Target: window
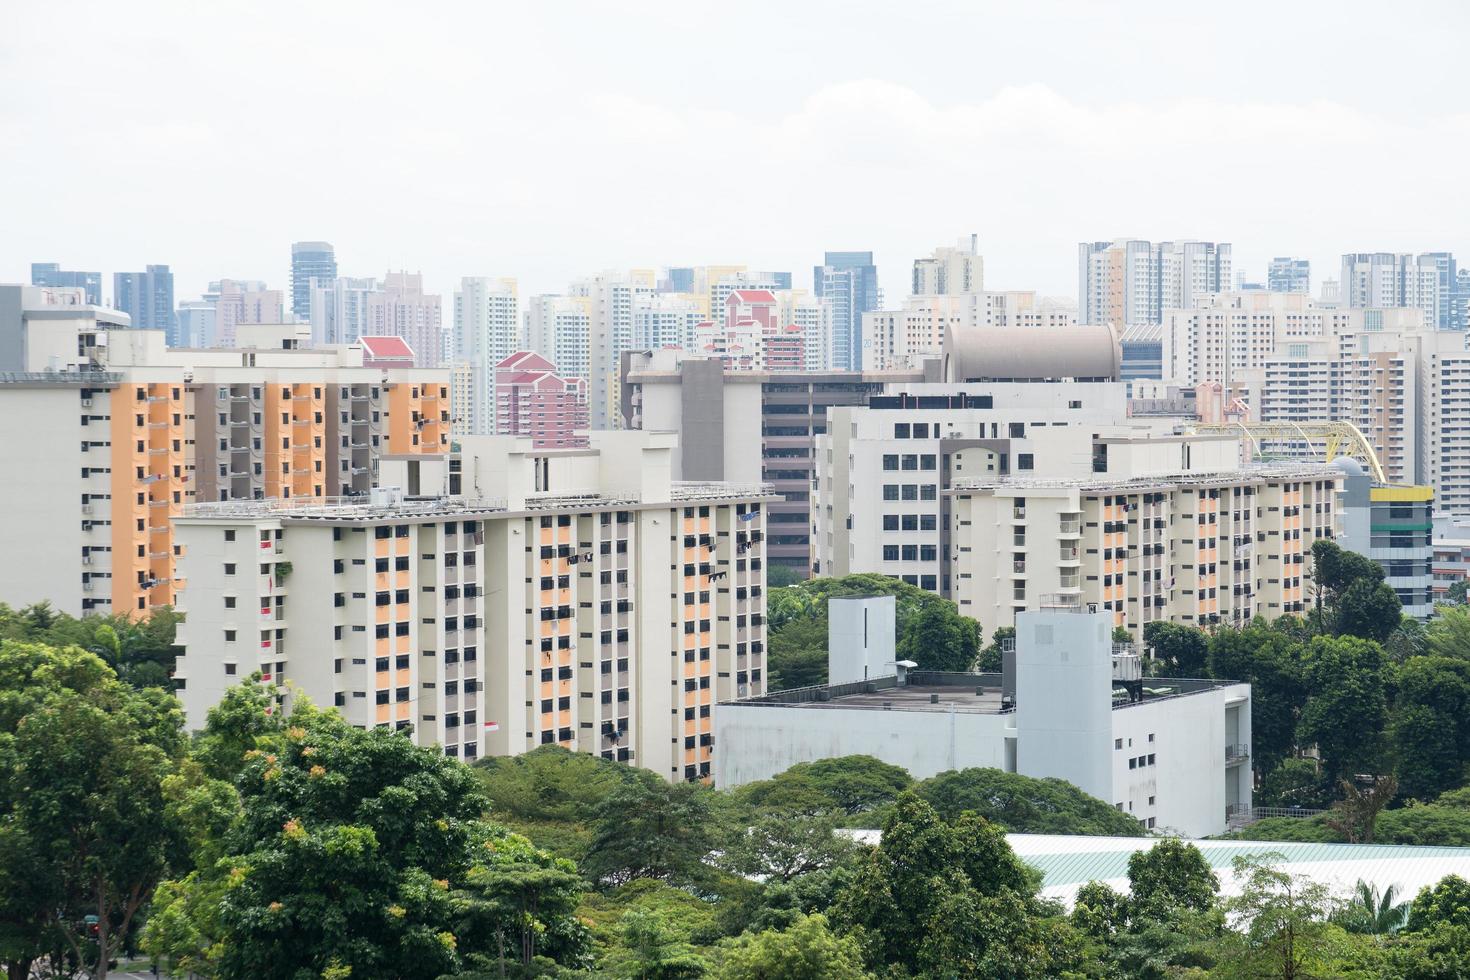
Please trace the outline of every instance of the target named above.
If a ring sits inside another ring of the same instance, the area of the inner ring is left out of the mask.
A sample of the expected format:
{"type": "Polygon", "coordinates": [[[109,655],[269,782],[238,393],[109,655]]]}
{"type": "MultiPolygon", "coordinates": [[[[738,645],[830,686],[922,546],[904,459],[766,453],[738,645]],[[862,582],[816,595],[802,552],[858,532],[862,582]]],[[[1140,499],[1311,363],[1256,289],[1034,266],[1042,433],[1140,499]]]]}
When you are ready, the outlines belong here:
{"type": "Polygon", "coordinates": [[[886,471],[897,471],[899,464],[899,457],[895,454],[885,454],[882,458],[882,468],[886,471]]]}
{"type": "Polygon", "coordinates": [[[224,666],[224,671],[226,675],[236,675],[237,665],[233,663],[226,663],[224,666]]]}
{"type": "Polygon", "coordinates": [[[1017,455],[1017,466],[1019,470],[1034,470],[1034,454],[1028,453],[1021,453],[1017,455]]]}
{"type": "Polygon", "coordinates": [[[924,514],[919,517],[920,530],[925,531],[932,531],[936,530],[937,524],[937,519],[936,515],[930,514],[924,514]]]}
{"type": "Polygon", "coordinates": [[[894,423],[894,439],[906,439],[910,438],[910,425],[907,423],[894,423]]]}
{"type": "Polygon", "coordinates": [[[882,554],[884,561],[895,561],[899,560],[899,546],[895,545],[884,545],[882,554]]]}
{"type": "Polygon", "coordinates": [[[886,501],[895,501],[899,499],[899,489],[898,485],[888,484],[883,485],[883,499],[886,501]]]}
{"type": "Polygon", "coordinates": [[[224,630],[224,638],[226,642],[233,642],[236,638],[236,630],[224,630]]]}
{"type": "Polygon", "coordinates": [[[895,531],[899,530],[899,523],[900,519],[898,515],[893,515],[889,514],[883,516],[883,522],[882,526],[884,531],[895,531]]]}
{"type": "Polygon", "coordinates": [[[232,596],[225,596],[223,600],[225,608],[235,608],[236,604],[236,597],[232,596]]]}
{"type": "Polygon", "coordinates": [[[236,565],[233,563],[224,563],[224,575],[232,575],[236,574],[236,565]]]}

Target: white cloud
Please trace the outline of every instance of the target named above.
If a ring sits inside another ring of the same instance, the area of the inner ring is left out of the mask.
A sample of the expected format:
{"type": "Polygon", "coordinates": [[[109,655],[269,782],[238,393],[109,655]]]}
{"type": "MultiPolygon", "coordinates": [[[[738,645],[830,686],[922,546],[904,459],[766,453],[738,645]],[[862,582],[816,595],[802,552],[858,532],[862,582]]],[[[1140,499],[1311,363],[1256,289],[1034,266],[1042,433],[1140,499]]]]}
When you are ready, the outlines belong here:
{"type": "MultiPolygon", "coordinates": [[[[992,286],[1073,293],[1075,242],[1124,235],[1209,238],[1234,242],[1238,266],[1258,275],[1271,254],[1308,255],[1320,280],[1345,250],[1457,248],[1470,261],[1470,206],[1454,190],[1470,145],[1470,121],[1434,84],[1440,63],[1422,51],[1421,86],[1388,105],[1357,78],[1372,38],[1304,37],[1293,46],[1272,35],[1260,42],[1301,57],[1254,58],[1228,30],[1168,47],[1158,32],[1182,29],[1177,17],[1130,31],[1099,7],[1043,4],[1047,37],[1028,34],[1031,14],[924,6],[901,18],[886,8],[840,8],[872,23],[828,23],[799,4],[728,23],[712,11],[676,6],[429,7],[371,4],[256,7],[249,17],[209,5],[26,7],[0,58],[0,279],[21,278],[33,259],[110,270],[168,261],[178,270],[183,294],[225,274],[283,282],[292,238],[333,239],[345,270],[374,275],[391,265],[420,269],[444,292],[463,274],[517,274],[529,290],[558,289],[569,277],[611,267],[732,260],[805,274],[824,249],[875,249],[891,296],[903,292],[910,258],[963,233],[979,232],[992,286]]],[[[1384,78],[1415,60],[1389,49],[1378,51],[1384,78]]]]}

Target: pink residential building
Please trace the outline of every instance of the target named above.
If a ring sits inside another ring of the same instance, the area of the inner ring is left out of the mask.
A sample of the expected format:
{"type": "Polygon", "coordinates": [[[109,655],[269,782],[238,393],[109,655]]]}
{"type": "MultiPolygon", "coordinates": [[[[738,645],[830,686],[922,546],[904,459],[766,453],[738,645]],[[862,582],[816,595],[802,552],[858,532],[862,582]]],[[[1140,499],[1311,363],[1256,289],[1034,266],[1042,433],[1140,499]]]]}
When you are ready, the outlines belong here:
{"type": "Polygon", "coordinates": [[[521,351],[511,355],[496,364],[494,382],[495,430],[497,434],[530,437],[535,448],[578,448],[588,446],[589,415],[586,380],[579,377],[564,377],[557,374],[555,366],[539,354],[521,351]]]}
{"type": "Polygon", "coordinates": [[[798,371],[805,369],[805,339],[800,325],[781,323],[778,299],[769,289],[733,290],[727,297],[724,323],[706,322],[695,326],[695,352],[725,361],[727,368],[734,370],[798,371]]]}
{"type": "Polygon", "coordinates": [[[378,336],[399,336],[414,350],[418,367],[437,367],[442,363],[444,340],[441,319],[441,303],[439,295],[423,293],[422,274],[388,272],[385,277],[382,291],[366,294],[366,333],[378,336]]]}

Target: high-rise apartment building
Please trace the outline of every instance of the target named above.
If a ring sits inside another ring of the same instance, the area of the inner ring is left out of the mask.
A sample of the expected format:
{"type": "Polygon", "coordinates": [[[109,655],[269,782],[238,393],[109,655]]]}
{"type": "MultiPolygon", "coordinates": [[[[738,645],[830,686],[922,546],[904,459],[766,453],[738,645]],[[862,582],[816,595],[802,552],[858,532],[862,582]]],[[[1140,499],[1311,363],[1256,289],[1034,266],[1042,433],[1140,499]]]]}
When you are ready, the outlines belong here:
{"type": "Polygon", "coordinates": [[[311,279],[310,284],[310,319],[313,345],[343,344],[352,343],[360,337],[374,332],[369,316],[369,299],[383,291],[379,281],[372,277],[338,277],[331,279],[311,279]]]}
{"type": "Polygon", "coordinates": [[[1209,294],[1228,290],[1232,284],[1230,244],[1187,240],[1153,243],[1135,238],[1112,241],[1086,242],[1079,244],[1079,322],[1087,324],[1111,323],[1120,328],[1136,324],[1161,322],[1165,310],[1197,305],[1209,294]]]}
{"type": "Polygon", "coordinates": [[[591,325],[591,302],[586,296],[540,295],[528,299],[525,318],[527,346],[557,366],[561,375],[581,377],[588,382],[590,392],[592,367],[590,357],[591,325]]]}
{"type": "Polygon", "coordinates": [[[708,779],[715,751],[711,715],[714,702],[764,691],[764,504],[770,497],[763,487],[676,483],[668,476],[672,436],[640,433],[596,433],[592,449],[536,450],[526,440],[469,436],[457,458],[458,471],[428,461],[400,466],[408,497],[383,489],[376,500],[264,501],[195,505],[177,519],[184,589],[177,678],[189,725],[197,727],[226,689],[251,673],[341,711],[353,725],[412,729],[414,741],[462,758],[515,755],[548,743],[629,763],[676,781],[708,779]]]}
{"type": "MultiPolygon", "coordinates": [[[[569,295],[586,300],[588,315],[588,369],[590,422],[593,429],[609,429],[618,426],[619,389],[618,364],[622,353],[633,349],[634,309],[640,298],[653,295],[655,288],[655,275],[652,270],[632,270],[626,273],[611,272],[573,282],[568,289],[569,295]]],[[[552,356],[552,361],[564,371],[572,371],[570,365],[552,356]]]]}
{"type": "MultiPolygon", "coordinates": [[[[1464,331],[1437,331],[1425,325],[1417,308],[1334,310],[1345,320],[1318,340],[1285,342],[1266,362],[1252,384],[1257,415],[1264,422],[1351,421],[1363,434],[1379,458],[1389,484],[1432,486],[1441,512],[1456,515],[1470,513],[1470,467],[1465,461],[1470,451],[1470,352],[1466,348],[1464,331]]],[[[1321,458],[1322,440],[1289,440],[1270,443],[1263,448],[1275,456],[1321,458]]]]}
{"type": "Polygon", "coordinates": [[[87,303],[98,307],[102,304],[100,272],[63,270],[58,263],[31,263],[31,285],[56,288],[65,287],[83,288],[87,303]]]}
{"type": "Polygon", "coordinates": [[[872,252],[826,252],[823,264],[814,267],[814,295],[828,305],[831,322],[832,349],[830,364],[836,370],[863,370],[863,314],[881,307],[877,270],[872,252]]]}
{"type": "Polygon", "coordinates": [[[1277,292],[1310,294],[1310,260],[1290,257],[1275,257],[1269,262],[1267,280],[1267,289],[1277,292]]]}
{"type": "Polygon", "coordinates": [[[453,362],[467,364],[472,375],[472,401],[458,404],[457,413],[468,421],[463,431],[480,434],[496,432],[494,385],[496,366],[525,347],[516,280],[507,278],[465,277],[454,295],[453,328],[453,362]]]}
{"type": "Polygon", "coordinates": [[[173,275],[167,265],[149,265],[142,273],[114,273],[114,306],[128,315],[134,329],[162,330],[170,344],[177,346],[179,341],[174,313],[174,290],[173,275]]]}
{"type": "Polygon", "coordinates": [[[0,350],[11,353],[0,366],[0,455],[17,462],[0,473],[0,504],[7,545],[29,560],[0,564],[0,600],[17,606],[46,599],[64,611],[130,614],[171,604],[177,582],[173,564],[180,555],[170,522],[188,502],[261,497],[322,497],[367,493],[375,484],[379,460],[387,453],[419,455],[448,452],[448,373],[364,368],[360,347],[319,351],[300,348],[293,326],[244,326],[237,349],[167,349],[162,331],[132,329],[124,315],[80,303],[82,293],[0,285],[0,350]]]}
{"type": "Polygon", "coordinates": [[[1417,257],[1408,253],[1350,253],[1342,256],[1341,302],[1348,307],[1379,308],[1410,307],[1422,310],[1427,326],[1448,330],[1453,289],[1456,279],[1453,258],[1446,253],[1428,253],[1417,257]]]}
{"type": "Polygon", "coordinates": [[[312,317],[312,298],[313,280],[319,280],[324,284],[336,279],[338,275],[334,249],[330,243],[319,241],[294,242],[291,247],[291,310],[298,321],[306,321],[312,317]]]}
{"type": "Polygon", "coordinates": [[[1077,478],[1091,475],[1093,443],[1099,432],[1127,421],[1127,397],[1122,383],[1104,382],[891,385],[884,394],[871,396],[865,406],[832,408],[828,413],[826,433],[816,437],[812,481],[813,573],[824,577],[877,572],[947,596],[953,594],[948,565],[953,552],[949,489],[953,481],[973,476],[1044,475],[1077,478]]]}
{"type": "Polygon", "coordinates": [[[918,366],[924,358],[941,355],[947,331],[995,328],[1047,328],[1076,326],[1077,316],[1075,308],[1039,299],[1030,291],[981,292],[916,296],[906,297],[902,309],[874,311],[863,315],[864,333],[863,365],[865,370],[887,370],[918,366]]]}
{"type": "Polygon", "coordinates": [[[1172,309],[1166,313],[1162,336],[1163,378],[1190,387],[1205,382],[1233,383],[1245,380],[1286,344],[1369,329],[1394,331],[1414,326],[1423,318],[1417,311],[1406,309],[1364,310],[1323,306],[1304,294],[1255,291],[1212,295],[1196,307],[1172,309]]]}
{"type": "Polygon", "coordinates": [[[708,321],[696,325],[692,353],[719,360],[729,369],[781,372],[806,370],[808,345],[800,326],[781,320],[781,301],[769,290],[743,289],[730,292],[726,298],[726,312],[721,322],[708,321]]]}
{"type": "Polygon", "coordinates": [[[632,350],[676,349],[693,350],[696,325],[710,320],[707,297],[692,293],[668,291],[634,297],[632,350]]]}
{"type": "Polygon", "coordinates": [[[936,248],[930,257],[914,259],[912,278],[912,295],[919,296],[967,294],[981,292],[983,288],[983,260],[977,251],[977,236],[972,234],[955,246],[936,248]]]}
{"type": "Polygon", "coordinates": [[[384,276],[382,292],[366,294],[366,319],[370,334],[378,336],[390,335],[403,337],[414,351],[420,367],[436,367],[442,362],[444,350],[440,296],[424,293],[421,273],[389,272],[384,276]]]}
{"type": "Polygon", "coordinates": [[[215,310],[213,330],[207,346],[236,347],[237,326],[249,324],[279,324],[283,322],[283,297],[281,291],[268,289],[262,281],[225,280],[210,283],[209,291],[203,299],[213,305],[215,310]]]}
{"type": "Polygon", "coordinates": [[[994,627],[1014,625],[1016,615],[1048,597],[1071,598],[1111,613],[1112,623],[1139,635],[1147,622],[1162,621],[1201,626],[1306,613],[1311,595],[1304,585],[1312,543],[1335,535],[1337,498],[1343,471],[1325,464],[1284,464],[1240,469],[1237,439],[1154,437],[1099,440],[1102,464],[1091,477],[1080,479],[967,477],[953,486],[953,594],[962,612],[994,627]]]}
{"type": "Polygon", "coordinates": [[[535,352],[519,351],[508,356],[495,366],[493,376],[496,434],[530,438],[534,449],[564,449],[588,446],[587,383],[582,377],[558,375],[553,364],[535,352]]]}
{"type": "Polygon", "coordinates": [[[675,350],[631,352],[623,358],[623,412],[625,428],[679,433],[673,459],[674,475],[682,480],[766,481],[780,497],[767,505],[770,533],[767,542],[767,559],[805,577],[811,570],[811,489],[816,437],[827,431],[827,411],[835,405],[860,405],[890,382],[906,384],[925,380],[920,371],[886,372],[817,371],[782,373],[727,370],[720,361],[690,356],[675,350]]]}
{"type": "Polygon", "coordinates": [[[216,328],[216,304],[207,300],[201,299],[180,302],[175,312],[178,346],[188,348],[213,346],[216,328]]]}

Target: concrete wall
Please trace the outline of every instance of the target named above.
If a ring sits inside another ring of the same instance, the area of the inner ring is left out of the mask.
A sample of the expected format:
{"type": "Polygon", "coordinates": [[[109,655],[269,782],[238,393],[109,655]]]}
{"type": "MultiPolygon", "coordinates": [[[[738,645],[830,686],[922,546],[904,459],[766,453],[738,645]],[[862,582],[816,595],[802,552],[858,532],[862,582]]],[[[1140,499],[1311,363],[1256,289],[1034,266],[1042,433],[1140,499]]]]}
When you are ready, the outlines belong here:
{"type": "Polygon", "coordinates": [[[1251,779],[1249,758],[1227,765],[1226,746],[1251,744],[1249,685],[1238,685],[1227,688],[1137,704],[1112,711],[1111,796],[1098,795],[1144,823],[1153,817],[1155,830],[1176,832],[1186,837],[1201,837],[1225,832],[1227,803],[1251,806],[1251,779]],[[1154,760],[1130,768],[1129,761],[1149,758],[1154,760]]]}
{"type": "Polygon", "coordinates": [[[714,770],[715,786],[731,787],[772,777],[798,763],[864,753],[906,769],[917,779],[968,767],[1006,768],[1006,742],[1015,736],[1014,714],[1000,715],[979,713],[800,707],[764,705],[716,704],[713,710],[716,747],[714,770]]]}
{"type": "Polygon", "coordinates": [[[1026,776],[1062,778],[1095,797],[1107,799],[1113,788],[1109,742],[1112,735],[1110,614],[1100,613],[1027,611],[1016,616],[1017,771],[1026,776]]]}
{"type": "Polygon", "coordinates": [[[892,674],[895,659],[896,601],[895,596],[831,597],[828,608],[829,624],[829,684],[844,684],[892,674]]]}

